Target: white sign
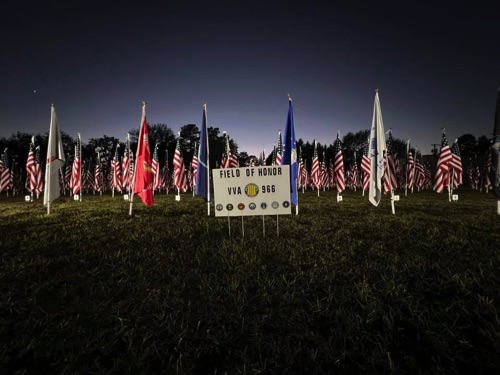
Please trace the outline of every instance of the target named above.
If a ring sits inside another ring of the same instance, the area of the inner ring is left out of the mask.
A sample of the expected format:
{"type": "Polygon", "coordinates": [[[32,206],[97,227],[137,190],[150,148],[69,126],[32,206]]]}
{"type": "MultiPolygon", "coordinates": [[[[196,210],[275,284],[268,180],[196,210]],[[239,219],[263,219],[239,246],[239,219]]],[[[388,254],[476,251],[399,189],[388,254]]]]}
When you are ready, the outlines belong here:
{"type": "Polygon", "coordinates": [[[452,199],[453,201],[457,201],[458,199],[458,195],[454,194],[452,194],[452,199]]]}
{"type": "Polygon", "coordinates": [[[30,195],[25,195],[25,200],[26,202],[30,202],[31,200],[31,199],[30,195]]]}
{"type": "Polygon", "coordinates": [[[75,201],[79,201],[79,196],[80,195],[76,194],[73,196],[75,201]]]}
{"type": "Polygon", "coordinates": [[[124,196],[123,194],[124,200],[128,201],[129,199],[128,194],[124,194],[124,196]]]}
{"type": "Polygon", "coordinates": [[[265,166],[219,169],[212,169],[214,188],[215,216],[241,216],[264,215],[291,214],[290,189],[289,165],[284,165],[280,166],[265,166]]]}

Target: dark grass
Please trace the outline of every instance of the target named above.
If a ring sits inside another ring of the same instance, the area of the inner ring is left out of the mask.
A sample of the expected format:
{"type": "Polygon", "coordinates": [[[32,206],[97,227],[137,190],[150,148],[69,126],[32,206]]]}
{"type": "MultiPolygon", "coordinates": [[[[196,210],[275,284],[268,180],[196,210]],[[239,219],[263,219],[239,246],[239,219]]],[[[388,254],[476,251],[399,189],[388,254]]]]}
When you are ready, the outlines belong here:
{"type": "Polygon", "coordinates": [[[360,192],[343,192],[344,202],[336,203],[336,191],[299,194],[299,216],[264,216],[264,237],[262,217],[246,217],[230,219],[230,234],[227,218],[206,217],[206,203],[186,193],[177,203],[172,195],[155,195],[155,207],[147,208],[136,198],[132,217],[122,197],[84,195],[82,203],[63,196],[54,202],[49,216],[40,201],[25,203],[23,197],[0,197],[0,248],[2,259],[0,278],[0,368],[6,373],[223,374],[262,374],[395,373],[399,374],[456,373],[491,373],[500,371],[500,216],[496,212],[496,200],[492,195],[463,188],[457,202],[449,202],[447,196],[428,191],[405,195],[396,204],[396,215],[391,215],[390,202],[385,196],[379,207],[372,206],[360,192]]]}

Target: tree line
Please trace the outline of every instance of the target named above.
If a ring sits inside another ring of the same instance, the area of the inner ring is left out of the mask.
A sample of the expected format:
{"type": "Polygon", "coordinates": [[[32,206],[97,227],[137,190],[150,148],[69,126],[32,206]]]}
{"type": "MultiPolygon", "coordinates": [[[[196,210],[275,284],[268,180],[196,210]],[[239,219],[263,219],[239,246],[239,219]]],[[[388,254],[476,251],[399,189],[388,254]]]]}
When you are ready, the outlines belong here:
{"type": "MultiPolygon", "coordinates": [[[[148,124],[149,134],[149,140],[152,156],[156,145],[158,145],[158,160],[161,165],[168,163],[169,168],[173,168],[172,161],[178,139],[187,167],[199,145],[199,127],[194,124],[188,124],[181,127],[177,135],[166,124],[148,124]]],[[[42,162],[46,154],[48,139],[48,132],[44,134],[32,134],[21,132],[11,134],[10,138],[0,137],[0,154],[6,149],[9,165],[12,169],[24,173],[31,140],[34,135],[36,145],[40,147],[42,162]]],[[[98,162],[104,165],[108,165],[113,157],[119,143],[122,157],[125,143],[114,137],[105,135],[99,138],[90,138],[87,143],[82,142],[82,152],[84,160],[88,160],[93,164],[98,162]]],[[[458,142],[464,167],[483,165],[487,153],[492,142],[484,135],[477,138],[471,134],[464,134],[458,138],[458,142]]],[[[342,151],[345,165],[348,169],[356,161],[358,164],[369,135],[369,130],[361,130],[355,133],[349,132],[342,137],[342,151]]],[[[218,168],[226,150],[226,135],[217,127],[208,127],[207,131],[209,140],[210,158],[210,168],[218,168]]],[[[245,151],[240,151],[237,142],[228,136],[231,152],[237,155],[240,166],[251,165],[256,163],[262,155],[250,155],[245,151]]],[[[309,170],[314,152],[314,141],[306,141],[297,139],[297,151],[302,157],[309,170]]],[[[333,142],[329,144],[317,142],[318,160],[327,162],[334,159],[334,153],[333,142]]],[[[63,146],[68,161],[72,161],[76,139],[62,131],[63,146]]],[[[394,149],[399,158],[405,158],[407,151],[406,141],[397,138],[393,138],[394,149]]],[[[139,128],[129,130],[131,148],[135,155],[139,128]]],[[[264,156],[268,165],[272,163],[273,153],[264,156]]],[[[438,156],[440,145],[436,144],[431,154],[438,156]]],[[[420,154],[419,150],[411,148],[413,156],[418,158],[420,154]]]]}

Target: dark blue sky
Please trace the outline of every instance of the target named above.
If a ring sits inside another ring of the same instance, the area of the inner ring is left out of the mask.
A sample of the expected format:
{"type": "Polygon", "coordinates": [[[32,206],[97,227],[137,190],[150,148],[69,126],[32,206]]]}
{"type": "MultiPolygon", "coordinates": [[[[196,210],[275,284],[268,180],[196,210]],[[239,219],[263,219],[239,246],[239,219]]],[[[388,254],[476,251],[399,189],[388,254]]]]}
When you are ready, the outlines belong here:
{"type": "Polygon", "coordinates": [[[85,2],[51,5],[30,5],[24,1],[2,5],[3,20],[0,24],[3,57],[0,61],[0,136],[10,136],[13,132],[44,133],[49,130],[50,104],[54,103],[62,130],[74,137],[80,132],[84,141],[106,135],[125,140],[127,131],[140,125],[142,100],[148,100],[147,119],[149,123],[165,123],[175,132],[188,123],[200,125],[203,101],[207,102],[208,124],[228,133],[239,145],[240,150],[256,155],[263,149],[270,153],[278,137],[278,129],[284,130],[288,107],[287,93],[293,98],[296,136],[310,142],[333,143],[336,136],[371,128],[375,91],[378,87],[385,129],[392,128],[394,137],[407,140],[425,154],[441,139],[441,128],[445,127],[450,142],[462,134],[487,135],[492,132],[497,91],[500,84],[500,5],[496,2],[475,2],[469,6],[454,4],[450,6],[402,2],[351,2],[339,5],[334,2],[254,2],[250,5],[235,1],[221,2],[166,1],[157,6],[151,2],[138,2],[114,7],[102,2],[92,5],[85,2]]]}

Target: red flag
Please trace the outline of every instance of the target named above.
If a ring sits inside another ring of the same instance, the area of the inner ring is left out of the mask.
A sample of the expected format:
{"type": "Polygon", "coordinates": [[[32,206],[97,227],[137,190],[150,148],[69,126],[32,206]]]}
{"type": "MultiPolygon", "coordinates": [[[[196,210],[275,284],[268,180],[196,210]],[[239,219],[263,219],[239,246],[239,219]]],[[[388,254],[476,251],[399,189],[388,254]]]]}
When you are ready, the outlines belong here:
{"type": "Polygon", "coordinates": [[[142,119],[138,142],[138,146],[136,160],[136,164],[134,180],[134,193],[140,196],[144,204],[151,207],[154,203],[153,188],[153,184],[152,163],[149,145],[148,127],[146,122],[145,105],[144,102],[142,110],[142,119]]]}

